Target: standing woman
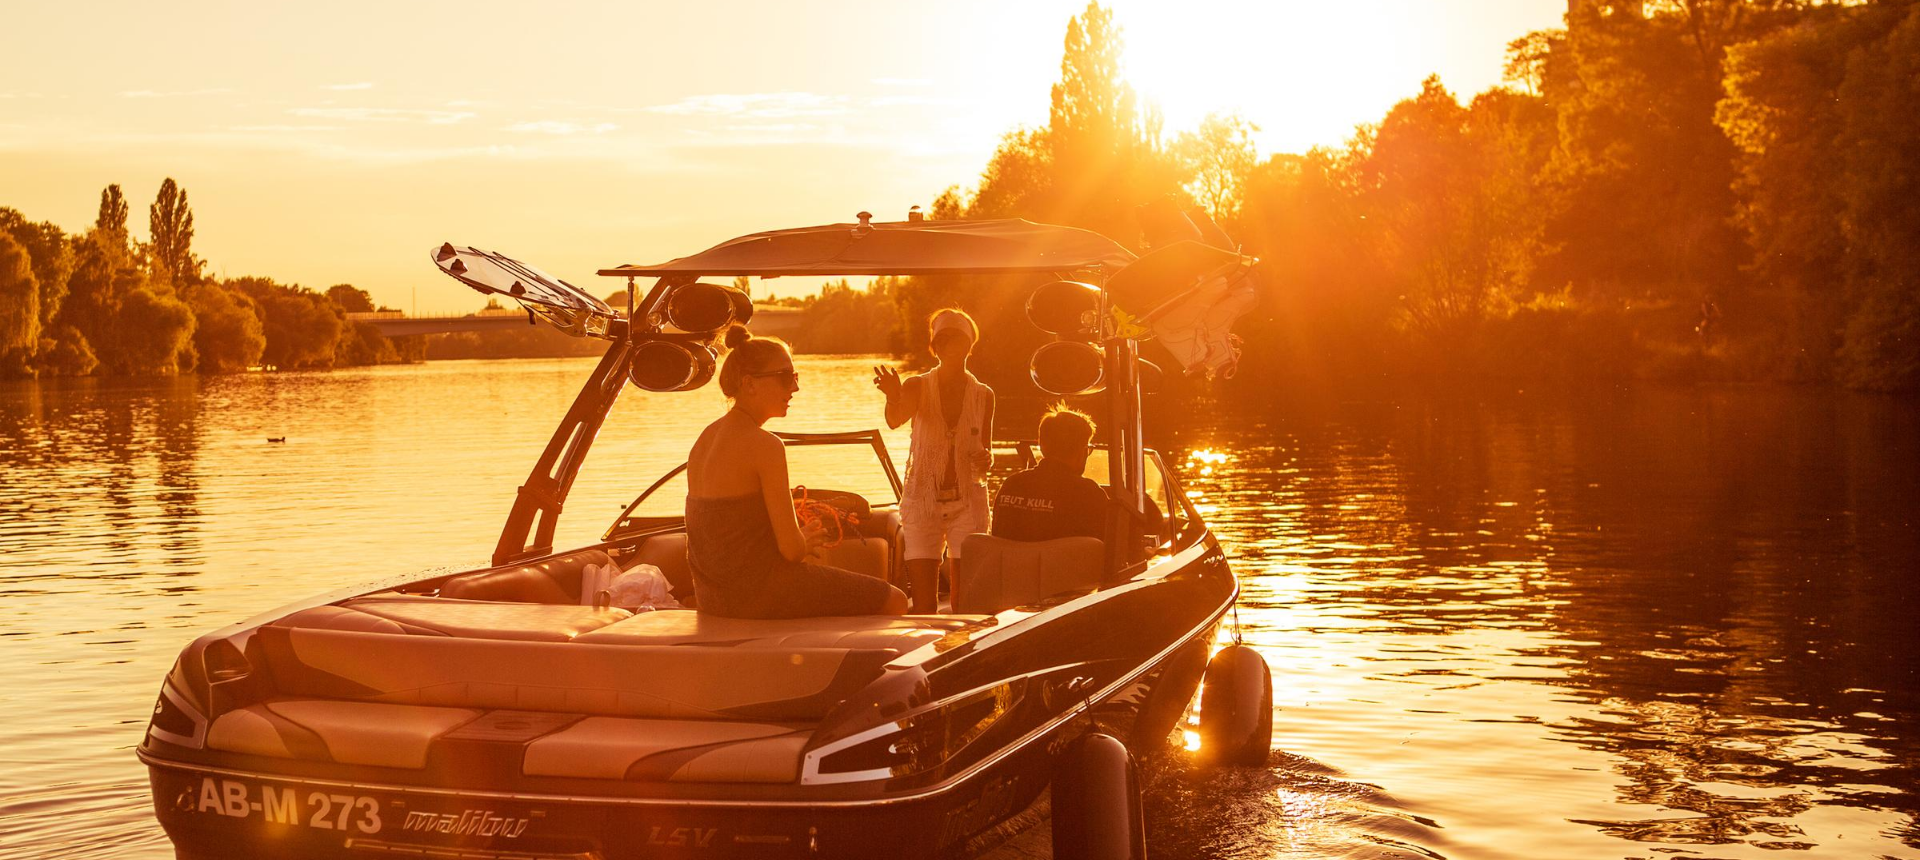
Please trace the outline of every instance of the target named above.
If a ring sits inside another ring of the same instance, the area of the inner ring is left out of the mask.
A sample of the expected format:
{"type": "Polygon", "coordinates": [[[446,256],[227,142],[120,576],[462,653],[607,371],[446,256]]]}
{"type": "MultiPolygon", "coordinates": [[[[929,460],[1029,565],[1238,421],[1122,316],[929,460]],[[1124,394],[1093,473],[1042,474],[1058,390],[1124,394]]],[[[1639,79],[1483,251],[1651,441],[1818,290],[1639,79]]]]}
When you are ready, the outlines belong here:
{"type": "Polygon", "coordinates": [[[929,372],[903,380],[892,368],[876,367],[875,385],[886,395],[885,416],[890,429],[911,420],[913,424],[904,492],[900,507],[907,578],[914,613],[937,612],[938,567],[943,548],[949,558],[958,560],[965,535],[987,532],[990,512],[985,479],[993,461],[990,451],[995,393],[971,374],[965,365],[979,336],[977,325],[963,310],[945,309],[931,315],[929,348],[939,362],[929,372]]]}
{"type": "Polygon", "coordinates": [[[732,407],[703,431],[689,455],[686,518],[689,561],[700,611],[736,618],[778,618],[905,613],[906,595],[881,579],[805,561],[811,550],[826,539],[821,524],[800,527],[792,500],[784,443],[762,426],[767,420],[785,415],[800,383],[787,345],[777,338],[751,337],[744,326],[733,325],[724,337],[729,353],[719,373],[719,385],[732,407]]]}

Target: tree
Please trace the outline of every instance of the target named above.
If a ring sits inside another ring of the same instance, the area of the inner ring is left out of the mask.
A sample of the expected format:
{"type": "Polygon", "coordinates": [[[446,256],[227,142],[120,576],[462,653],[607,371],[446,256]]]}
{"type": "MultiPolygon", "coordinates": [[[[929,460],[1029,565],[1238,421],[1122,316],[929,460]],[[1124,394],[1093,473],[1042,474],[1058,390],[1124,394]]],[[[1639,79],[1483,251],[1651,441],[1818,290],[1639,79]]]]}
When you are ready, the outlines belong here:
{"type": "Polygon", "coordinates": [[[225,373],[240,372],[259,364],[266,345],[264,327],[255,303],[243,292],[228,285],[216,283],[198,283],[184,288],[181,293],[197,322],[192,341],[202,373],[225,373]]]}
{"type": "Polygon", "coordinates": [[[1914,369],[1914,248],[1920,245],[1920,230],[1912,214],[1917,155],[1910,115],[1916,108],[1909,82],[1914,71],[1911,55],[1916,6],[1888,4],[1854,8],[1811,9],[1798,24],[1731,48],[1726,59],[1726,97],[1718,107],[1718,125],[1738,148],[1738,222],[1755,254],[1749,268],[1765,297],[1777,304],[1784,376],[1836,379],[1861,387],[1895,389],[1920,386],[1920,370],[1914,369]]]}
{"type": "Polygon", "coordinates": [[[265,345],[259,360],[261,364],[283,370],[333,366],[344,323],[332,302],[325,296],[305,288],[281,285],[265,278],[245,277],[228,281],[227,285],[240,290],[255,302],[262,318],[265,345]]]}
{"type": "Polygon", "coordinates": [[[202,263],[192,254],[193,217],[186,193],[170,177],[164,180],[150,209],[150,237],[151,271],[154,281],[163,288],[177,288],[198,280],[202,263]]]}
{"type": "Polygon", "coordinates": [[[1739,236],[1730,226],[1734,209],[1732,147],[1713,122],[1714,107],[1721,94],[1719,74],[1701,65],[1682,21],[1670,14],[1646,18],[1619,14],[1572,16],[1565,40],[1566,74],[1546,73],[1543,92],[1556,111],[1560,132],[1552,159],[1543,174],[1553,201],[1545,236],[1553,249],[1541,263],[1546,283],[1570,286],[1577,297],[1621,303],[1648,298],[1697,302],[1703,292],[1729,292],[1741,254],[1739,236]]]}
{"type": "Polygon", "coordinates": [[[37,350],[40,330],[39,289],[27,251],[6,232],[0,232],[0,375],[20,375],[29,373],[28,361],[37,350]]]}
{"type": "Polygon", "coordinates": [[[17,211],[0,206],[0,233],[9,234],[28,253],[39,290],[39,310],[41,327],[46,329],[57,314],[67,294],[74,265],[74,258],[70,237],[53,222],[29,222],[17,211]]]}
{"type": "Polygon", "coordinates": [[[1844,112],[1838,151],[1844,153],[1840,191],[1850,245],[1857,251],[1847,257],[1849,298],[1858,305],[1848,319],[1842,338],[1839,369],[1841,381],[1857,387],[1890,390],[1920,390],[1920,215],[1913,202],[1920,197],[1920,131],[1914,120],[1920,109],[1920,5],[1914,5],[1892,32],[1849,58],[1847,74],[1836,99],[1844,112]]]}
{"type": "Polygon", "coordinates": [[[162,294],[143,284],[124,295],[116,320],[115,353],[108,357],[108,364],[118,371],[135,375],[171,375],[192,369],[194,365],[193,338],[196,326],[193,312],[186,304],[170,293],[162,294]]]}
{"type": "Polygon", "coordinates": [[[86,354],[103,359],[102,363],[113,365],[112,357],[117,353],[115,321],[125,296],[135,289],[145,287],[145,275],[134,266],[123,249],[114,247],[111,235],[95,230],[72,241],[74,266],[69,282],[69,291],[55,320],[57,329],[76,333],[84,344],[86,354]]]}
{"type": "Polygon", "coordinates": [[[129,231],[129,209],[119,184],[111,184],[103,189],[94,227],[94,231],[99,234],[109,248],[116,248],[124,252],[130,252],[131,242],[129,231]]]}
{"type": "Polygon", "coordinates": [[[1241,200],[1240,187],[1257,162],[1257,153],[1251,137],[1259,128],[1234,115],[1209,114],[1194,132],[1180,134],[1172,149],[1193,178],[1186,188],[1217,222],[1227,222],[1237,217],[1241,200]]]}
{"type": "Polygon", "coordinates": [[[370,294],[349,284],[339,284],[328,288],[324,294],[344,313],[367,313],[375,310],[370,294]]]}

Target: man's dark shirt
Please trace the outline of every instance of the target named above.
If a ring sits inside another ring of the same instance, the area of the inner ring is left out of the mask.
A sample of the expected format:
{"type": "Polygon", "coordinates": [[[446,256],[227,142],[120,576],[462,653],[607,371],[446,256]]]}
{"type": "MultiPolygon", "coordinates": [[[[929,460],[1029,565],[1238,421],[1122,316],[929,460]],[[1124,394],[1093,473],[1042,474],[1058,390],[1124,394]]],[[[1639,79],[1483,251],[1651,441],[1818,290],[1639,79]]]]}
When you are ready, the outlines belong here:
{"type": "Polygon", "coordinates": [[[1022,541],[1040,541],[1079,535],[1101,538],[1104,534],[1104,517],[1109,508],[1108,496],[1096,482],[1066,468],[1051,466],[1043,460],[1033,468],[1010,477],[1002,486],[994,502],[991,532],[994,537],[1022,541]]]}

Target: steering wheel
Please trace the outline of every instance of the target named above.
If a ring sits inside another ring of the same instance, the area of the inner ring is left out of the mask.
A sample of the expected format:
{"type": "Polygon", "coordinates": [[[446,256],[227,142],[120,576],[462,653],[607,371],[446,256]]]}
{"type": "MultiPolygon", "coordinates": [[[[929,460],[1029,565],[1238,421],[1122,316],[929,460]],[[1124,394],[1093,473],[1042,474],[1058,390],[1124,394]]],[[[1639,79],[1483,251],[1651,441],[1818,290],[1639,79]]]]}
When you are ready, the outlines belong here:
{"type": "Polygon", "coordinates": [[[849,533],[857,533],[863,518],[862,509],[868,509],[864,499],[856,494],[833,490],[809,491],[804,485],[793,489],[796,516],[803,528],[816,522],[824,524],[826,531],[832,537],[820,548],[831,549],[842,544],[849,533]]]}

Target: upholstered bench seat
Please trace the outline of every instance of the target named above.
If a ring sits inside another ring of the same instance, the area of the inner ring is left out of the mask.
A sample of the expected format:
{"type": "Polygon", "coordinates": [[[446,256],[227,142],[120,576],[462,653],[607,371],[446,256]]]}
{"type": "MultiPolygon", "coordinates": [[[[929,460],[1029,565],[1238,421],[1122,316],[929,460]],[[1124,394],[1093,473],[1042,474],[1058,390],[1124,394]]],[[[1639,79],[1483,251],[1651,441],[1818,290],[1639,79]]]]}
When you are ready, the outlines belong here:
{"type": "Polygon", "coordinates": [[[694,645],[765,648],[829,648],[884,649],[904,653],[989,616],[876,616],[820,617],[764,620],[728,618],[690,610],[665,610],[638,613],[581,635],[575,640],[582,643],[644,645],[694,645]]]}
{"type": "Polygon", "coordinates": [[[669,720],[591,717],[528,743],[522,768],[526,776],[544,776],[682,782],[785,783],[798,779],[801,753],[814,728],[811,724],[669,720]]]}
{"type": "Polygon", "coordinates": [[[529,641],[269,626],[258,629],[254,639],[279,695],[460,708],[492,708],[633,717],[794,721],[818,718],[878,676],[895,650],[789,647],[770,648],[698,648],[644,645],[529,641]]]}
{"type": "Polygon", "coordinates": [[[263,756],[414,769],[425,767],[428,748],[435,739],[482,715],[480,710],[331,700],[294,699],[262,703],[221,714],[208,729],[207,744],[212,749],[263,756]]]}
{"type": "Polygon", "coordinates": [[[564,642],[632,615],[624,609],[557,604],[518,603],[397,595],[374,595],[296,612],[272,623],[278,627],[489,639],[564,642]]]}

